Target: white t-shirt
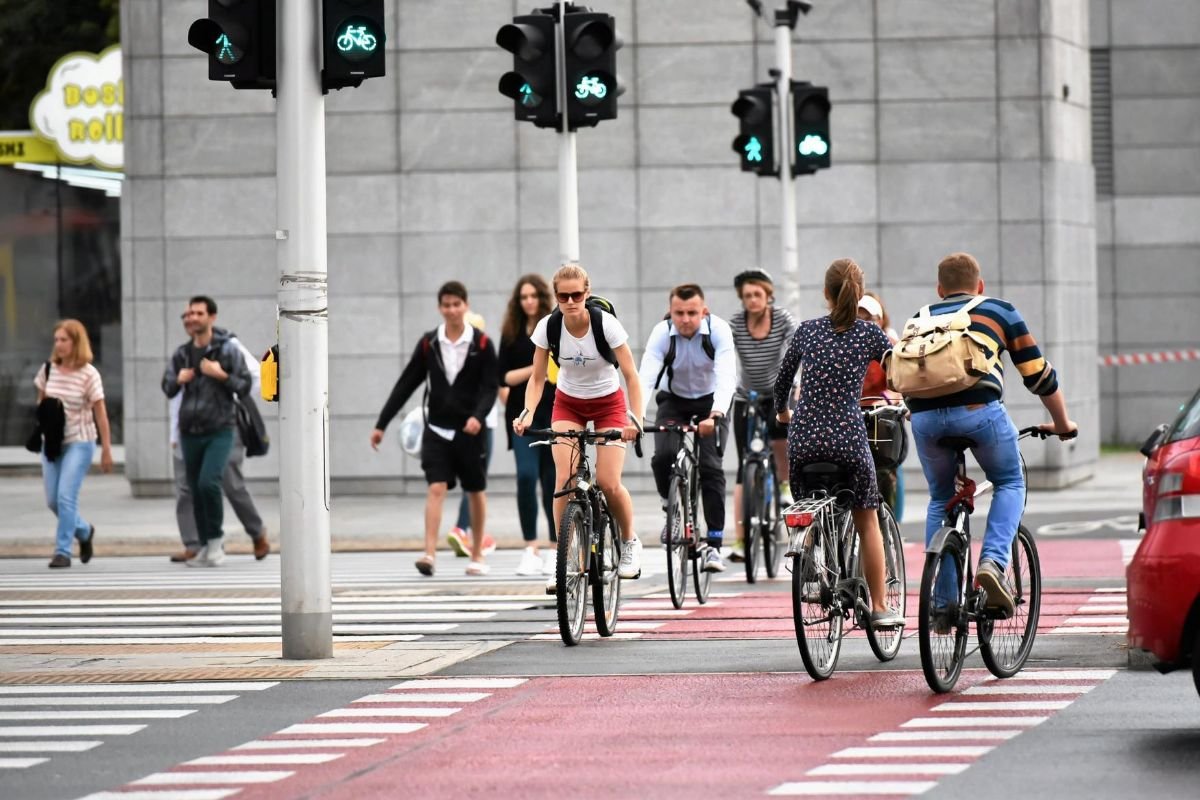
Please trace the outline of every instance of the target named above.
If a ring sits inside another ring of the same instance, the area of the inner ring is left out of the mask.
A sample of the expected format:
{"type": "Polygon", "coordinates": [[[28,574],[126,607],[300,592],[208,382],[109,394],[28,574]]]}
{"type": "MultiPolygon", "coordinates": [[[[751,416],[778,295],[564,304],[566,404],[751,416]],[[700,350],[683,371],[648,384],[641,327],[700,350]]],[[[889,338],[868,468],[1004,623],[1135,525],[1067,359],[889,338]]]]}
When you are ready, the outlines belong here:
{"type": "MultiPolygon", "coordinates": [[[[619,375],[610,363],[600,357],[593,336],[594,331],[589,330],[582,339],[571,335],[564,320],[559,347],[559,368],[557,388],[568,396],[579,399],[594,399],[612,394],[620,388],[619,375]]],[[[614,351],[628,341],[628,334],[616,317],[601,310],[604,335],[609,345],[614,351]]],[[[530,338],[536,346],[548,350],[547,328],[549,315],[538,322],[530,338]]]]}

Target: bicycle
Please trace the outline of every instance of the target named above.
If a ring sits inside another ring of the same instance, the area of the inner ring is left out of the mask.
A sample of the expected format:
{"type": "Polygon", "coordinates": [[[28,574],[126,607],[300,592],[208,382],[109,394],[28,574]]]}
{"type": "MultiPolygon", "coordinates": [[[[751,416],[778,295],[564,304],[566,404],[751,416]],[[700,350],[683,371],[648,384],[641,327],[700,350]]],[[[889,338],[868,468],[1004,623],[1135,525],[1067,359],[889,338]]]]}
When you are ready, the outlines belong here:
{"type": "MultiPolygon", "coordinates": [[[[682,441],[673,463],[667,496],[666,523],[664,532],[669,592],[674,609],[682,608],[685,599],[688,570],[690,561],[697,603],[706,604],[709,595],[712,573],[705,571],[703,565],[709,549],[707,541],[698,535],[699,497],[699,427],[694,418],[688,425],[670,424],[660,425],[647,429],[655,432],[680,434],[682,441]]],[[[713,430],[719,447],[720,426],[713,430]]]]}
{"type": "Polygon", "coordinates": [[[770,416],[763,409],[759,393],[752,390],[747,393],[745,451],[742,462],[743,473],[742,490],[742,518],[744,563],[747,583],[756,583],[760,564],[765,562],[767,578],[776,578],[781,565],[786,537],[783,523],[781,490],[769,433],[770,416]]]}
{"type": "MultiPolygon", "coordinates": [[[[797,642],[806,671],[816,681],[828,679],[836,668],[848,619],[853,627],[864,629],[873,655],[883,663],[895,658],[902,642],[903,626],[875,629],[870,623],[871,602],[859,550],[860,541],[852,517],[854,494],[847,486],[849,476],[842,466],[830,463],[811,463],[800,468],[805,495],[784,512],[784,521],[792,536],[784,556],[791,559],[793,620],[797,642]]],[[[905,617],[907,603],[906,574],[901,533],[890,508],[881,499],[878,512],[883,543],[886,589],[885,605],[905,617]]],[[[864,417],[886,413],[894,406],[864,411],[864,417]]]]}
{"type": "MultiPolygon", "coordinates": [[[[970,622],[975,623],[980,655],[990,672],[998,678],[1012,677],[1024,666],[1034,643],[1040,610],[1042,579],[1036,541],[1024,524],[1019,524],[1004,580],[1013,589],[1014,612],[987,608],[986,592],[974,585],[974,567],[971,549],[970,519],[976,500],[993,491],[990,480],[977,484],[967,474],[965,452],[977,444],[966,437],[943,437],[938,445],[956,451],[958,491],[946,505],[947,520],[928,543],[920,590],[918,629],[922,668],[928,685],[937,693],[949,692],[959,679],[965,658],[970,622]]],[[[1035,426],[1020,430],[1019,437],[1036,436],[1042,440],[1057,435],[1035,426]]],[[[1022,456],[1022,473],[1027,472],[1022,456]]],[[[1077,432],[1063,438],[1074,438],[1077,432]]]]}
{"type": "Polygon", "coordinates": [[[343,53],[352,51],[356,48],[366,52],[370,52],[375,50],[377,43],[376,37],[367,31],[366,26],[362,25],[357,27],[351,25],[337,38],[337,48],[343,53]]]}
{"type": "MultiPolygon", "coordinates": [[[[586,616],[587,590],[590,585],[597,633],[602,637],[611,637],[616,631],[619,614],[621,586],[618,570],[623,542],[620,529],[608,506],[604,495],[593,482],[586,444],[601,446],[621,438],[621,431],[598,432],[585,430],[557,431],[549,429],[529,429],[527,434],[551,437],[544,441],[535,442],[532,446],[551,446],[559,439],[568,440],[578,458],[575,473],[553,497],[571,496],[563,513],[558,532],[555,596],[559,631],[565,645],[574,646],[581,640],[586,616]]],[[[640,443],[634,445],[640,456],[640,443]]]]}

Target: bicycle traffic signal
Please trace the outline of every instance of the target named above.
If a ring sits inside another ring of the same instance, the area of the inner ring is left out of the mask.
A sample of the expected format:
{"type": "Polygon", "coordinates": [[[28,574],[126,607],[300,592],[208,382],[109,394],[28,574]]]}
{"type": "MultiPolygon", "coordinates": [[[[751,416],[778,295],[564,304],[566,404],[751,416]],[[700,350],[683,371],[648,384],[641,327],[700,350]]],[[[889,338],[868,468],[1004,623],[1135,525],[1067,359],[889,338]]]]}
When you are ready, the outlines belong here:
{"type": "Polygon", "coordinates": [[[325,90],[359,86],[364,79],[384,76],[386,72],[385,57],[386,45],[384,0],[322,0],[323,16],[322,39],[323,61],[322,83],[325,90]]]}
{"type": "Polygon", "coordinates": [[[555,18],[546,13],[536,12],[528,15],[514,17],[513,22],[500,28],[496,36],[497,44],[513,54],[513,70],[503,75],[498,83],[500,93],[514,100],[514,119],[532,121],[538,127],[558,127],[558,110],[556,82],[555,18]]]}
{"type": "Polygon", "coordinates": [[[599,121],[617,118],[617,98],[623,91],[617,76],[616,52],[624,45],[617,31],[614,17],[608,14],[569,10],[564,19],[565,69],[568,123],[571,129],[595,126],[599,121]]]}
{"type": "Polygon", "coordinates": [[[742,171],[753,172],[760,176],[778,176],[775,153],[775,123],[773,111],[774,90],[772,84],[766,83],[739,92],[739,98],[731,105],[731,111],[739,120],[741,133],[732,141],[733,150],[738,153],[742,171]]]}
{"type": "Polygon", "coordinates": [[[793,101],[794,162],[793,175],[813,174],[819,169],[829,168],[831,164],[830,115],[831,107],[827,87],[814,86],[809,82],[793,81],[791,86],[793,101]]]}
{"type": "Polygon", "coordinates": [[[208,17],[194,21],[188,30],[188,44],[209,55],[209,80],[230,82],[235,89],[274,89],[276,80],[276,0],[208,0],[208,17]]]}

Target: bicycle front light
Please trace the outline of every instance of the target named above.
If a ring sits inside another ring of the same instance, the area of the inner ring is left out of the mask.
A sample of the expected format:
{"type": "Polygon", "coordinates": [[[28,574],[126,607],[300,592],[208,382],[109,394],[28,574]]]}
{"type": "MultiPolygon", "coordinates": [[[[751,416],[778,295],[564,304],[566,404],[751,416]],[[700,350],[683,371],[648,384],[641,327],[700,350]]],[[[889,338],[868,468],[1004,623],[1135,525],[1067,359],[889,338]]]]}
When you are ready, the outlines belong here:
{"type": "Polygon", "coordinates": [[[750,451],[755,453],[759,453],[763,452],[765,444],[762,438],[758,437],[754,437],[750,442],[749,447],[750,451]]]}

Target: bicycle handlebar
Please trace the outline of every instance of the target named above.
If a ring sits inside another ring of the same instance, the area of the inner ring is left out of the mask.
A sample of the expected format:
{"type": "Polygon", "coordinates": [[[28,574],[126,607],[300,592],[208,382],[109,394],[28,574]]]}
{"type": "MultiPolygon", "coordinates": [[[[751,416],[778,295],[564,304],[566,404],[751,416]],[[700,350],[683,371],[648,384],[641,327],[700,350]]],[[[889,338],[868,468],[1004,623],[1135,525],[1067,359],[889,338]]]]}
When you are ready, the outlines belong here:
{"type": "Polygon", "coordinates": [[[1033,426],[1019,430],[1019,438],[1024,438],[1029,436],[1033,436],[1042,440],[1055,436],[1064,441],[1073,439],[1077,437],[1079,432],[1078,429],[1065,434],[1060,434],[1045,429],[1040,426],[1033,426]]]}
{"type": "MultiPolygon", "coordinates": [[[[599,444],[610,441],[616,441],[622,439],[622,432],[618,430],[611,430],[600,432],[585,430],[576,430],[558,431],[551,429],[527,429],[525,434],[555,438],[563,438],[575,440],[583,444],[599,444]]],[[[635,453],[640,459],[643,455],[640,434],[634,441],[635,453]]]]}
{"type": "MultiPolygon", "coordinates": [[[[662,425],[653,426],[646,430],[650,432],[687,434],[692,433],[699,434],[699,425],[694,419],[690,424],[682,424],[670,423],[662,425]]],[[[713,434],[716,446],[719,451],[721,444],[721,426],[714,419],[714,425],[713,434]]]]}

